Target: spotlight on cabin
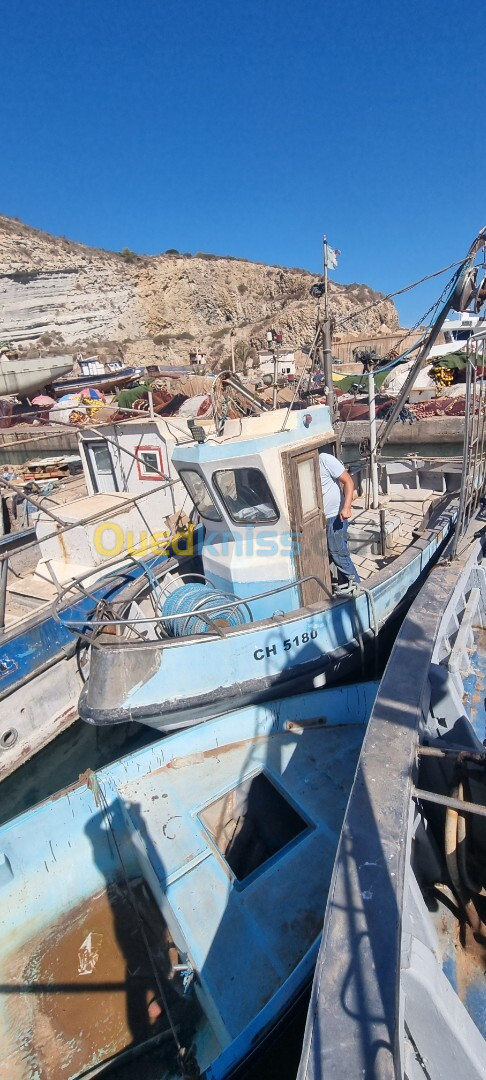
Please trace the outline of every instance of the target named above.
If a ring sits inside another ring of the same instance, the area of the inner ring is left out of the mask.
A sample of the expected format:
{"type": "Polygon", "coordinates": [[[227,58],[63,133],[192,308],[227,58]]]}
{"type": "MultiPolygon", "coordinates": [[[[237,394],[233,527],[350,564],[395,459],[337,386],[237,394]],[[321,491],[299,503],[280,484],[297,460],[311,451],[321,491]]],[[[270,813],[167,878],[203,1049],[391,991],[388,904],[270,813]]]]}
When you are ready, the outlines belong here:
{"type": "Polygon", "coordinates": [[[188,426],[192,436],[195,442],[200,443],[204,443],[206,440],[206,433],[203,427],[199,425],[197,425],[194,419],[188,419],[188,426]]]}

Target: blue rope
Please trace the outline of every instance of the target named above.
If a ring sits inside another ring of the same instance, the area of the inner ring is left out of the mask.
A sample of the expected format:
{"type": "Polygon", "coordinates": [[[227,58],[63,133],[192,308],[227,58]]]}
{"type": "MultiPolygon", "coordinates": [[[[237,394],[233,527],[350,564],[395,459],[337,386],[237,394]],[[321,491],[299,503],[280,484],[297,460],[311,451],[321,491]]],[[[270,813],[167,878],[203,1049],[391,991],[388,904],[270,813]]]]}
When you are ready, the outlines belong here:
{"type": "Polygon", "coordinates": [[[249,614],[246,610],[227,606],[239,598],[233,595],[216,590],[210,585],[197,582],[192,582],[183,585],[173,591],[166,597],[162,610],[165,631],[175,637],[211,632],[211,627],[203,616],[198,614],[198,609],[205,612],[212,619],[217,618],[227,626],[236,627],[249,621],[249,614]],[[185,611],[189,613],[186,618],[174,618],[185,611]]]}

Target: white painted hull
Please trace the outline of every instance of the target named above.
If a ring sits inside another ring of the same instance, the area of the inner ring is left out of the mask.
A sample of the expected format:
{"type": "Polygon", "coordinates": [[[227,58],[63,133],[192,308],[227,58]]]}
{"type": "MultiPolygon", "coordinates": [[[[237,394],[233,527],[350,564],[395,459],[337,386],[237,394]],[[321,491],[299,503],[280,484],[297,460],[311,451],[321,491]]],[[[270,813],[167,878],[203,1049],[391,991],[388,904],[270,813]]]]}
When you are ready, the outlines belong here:
{"type": "Polygon", "coordinates": [[[58,379],[72,370],[73,362],[71,356],[60,356],[47,358],[38,357],[30,359],[18,360],[0,359],[0,396],[16,394],[22,396],[33,393],[40,390],[55,379],[58,379]]]}

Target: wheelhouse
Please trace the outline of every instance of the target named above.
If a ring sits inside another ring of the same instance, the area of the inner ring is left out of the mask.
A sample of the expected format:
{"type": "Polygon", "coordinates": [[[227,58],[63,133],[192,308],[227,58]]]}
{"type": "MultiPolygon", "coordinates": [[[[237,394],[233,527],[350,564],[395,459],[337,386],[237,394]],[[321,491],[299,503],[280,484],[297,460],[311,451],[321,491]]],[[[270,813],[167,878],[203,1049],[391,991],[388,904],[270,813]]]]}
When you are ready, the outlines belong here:
{"type": "Polygon", "coordinates": [[[290,413],[285,424],[285,414],[277,413],[226,423],[224,435],[174,448],[173,463],[206,528],[202,554],[204,575],[215,587],[245,600],[273,589],[282,591],[252,602],[253,618],[263,618],[322,600],[331,587],[319,466],[319,452],[335,453],[338,449],[327,406],[316,406],[306,411],[290,413]]]}

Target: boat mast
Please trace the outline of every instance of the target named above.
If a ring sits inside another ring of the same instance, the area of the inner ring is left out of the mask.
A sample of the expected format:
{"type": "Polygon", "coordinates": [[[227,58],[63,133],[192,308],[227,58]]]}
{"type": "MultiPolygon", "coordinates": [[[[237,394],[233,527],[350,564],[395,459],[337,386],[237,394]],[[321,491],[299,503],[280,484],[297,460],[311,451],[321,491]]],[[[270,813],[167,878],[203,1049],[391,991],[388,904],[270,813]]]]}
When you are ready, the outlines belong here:
{"type": "Polygon", "coordinates": [[[330,410],[331,422],[336,419],[336,402],[333,385],[332,360],[332,339],[328,300],[328,250],[327,237],[323,236],[324,289],[324,320],[322,318],[318,307],[318,316],[320,335],[319,351],[320,367],[325,379],[326,387],[326,399],[330,410]]]}

